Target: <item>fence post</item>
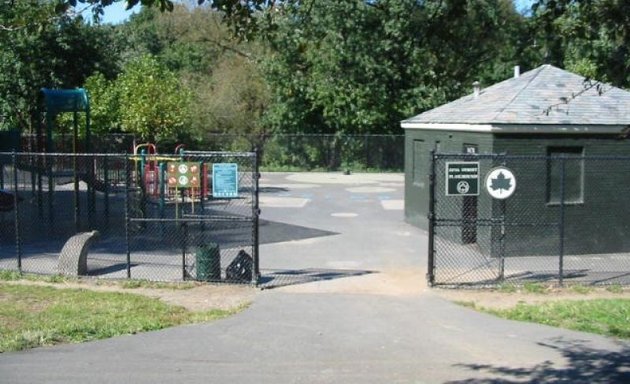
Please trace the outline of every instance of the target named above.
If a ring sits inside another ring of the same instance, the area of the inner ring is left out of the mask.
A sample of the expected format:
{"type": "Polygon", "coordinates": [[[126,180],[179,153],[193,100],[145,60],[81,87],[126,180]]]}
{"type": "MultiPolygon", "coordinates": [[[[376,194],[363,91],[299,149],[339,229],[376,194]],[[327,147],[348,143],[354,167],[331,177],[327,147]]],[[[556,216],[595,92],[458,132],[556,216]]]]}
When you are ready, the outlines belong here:
{"type": "Polygon", "coordinates": [[[499,260],[499,273],[498,280],[502,282],[505,278],[505,236],[506,232],[505,227],[506,207],[506,203],[505,199],[500,201],[501,207],[501,217],[500,221],[501,223],[499,247],[499,253],[500,251],[499,260]]]}
{"type": "Polygon", "coordinates": [[[566,159],[564,155],[560,157],[561,164],[560,187],[560,201],[559,224],[559,285],[563,286],[564,253],[565,229],[565,181],[566,159]]]}
{"type": "MultiPolygon", "coordinates": [[[[80,232],[80,189],[78,169],[78,155],[75,153],[72,154],[73,166],[73,202],[74,206],[73,208],[74,216],[75,232],[78,233],[80,232]]],[[[76,136],[76,129],[75,134],[76,136]]]]}
{"type": "Polygon", "coordinates": [[[14,216],[16,243],[16,247],[17,267],[20,274],[22,273],[22,254],[20,234],[19,216],[18,186],[19,188],[18,179],[18,174],[17,157],[15,149],[12,154],[13,170],[13,177],[14,183],[13,187],[14,191],[14,216]]]}
{"type": "Polygon", "coordinates": [[[260,178],[258,157],[259,149],[255,148],[254,157],[253,193],[253,202],[252,206],[253,222],[253,263],[252,284],[257,286],[260,275],[259,262],[259,217],[260,213],[259,204],[259,178],[260,178]]]}
{"type": "Polygon", "coordinates": [[[426,276],[429,286],[433,286],[435,282],[435,276],[434,272],[435,264],[435,253],[434,244],[435,236],[434,232],[435,220],[435,170],[436,154],[434,149],[430,153],[431,160],[430,161],[429,188],[429,198],[428,221],[428,257],[427,276],[426,276]]]}
{"type": "Polygon", "coordinates": [[[109,230],[109,181],[109,155],[103,156],[103,182],[104,204],[104,210],[106,226],[109,230]]]}
{"type": "Polygon", "coordinates": [[[129,196],[131,180],[130,161],[128,154],[124,158],[125,164],[125,195],[124,206],[125,214],[125,235],[126,257],[126,266],[127,278],[130,279],[131,277],[131,268],[130,245],[130,220],[129,209],[130,211],[129,196]]]}
{"type": "Polygon", "coordinates": [[[186,258],[188,238],[188,230],[187,221],[182,221],[180,225],[181,242],[182,250],[182,281],[185,281],[187,277],[186,268],[186,258]]]}

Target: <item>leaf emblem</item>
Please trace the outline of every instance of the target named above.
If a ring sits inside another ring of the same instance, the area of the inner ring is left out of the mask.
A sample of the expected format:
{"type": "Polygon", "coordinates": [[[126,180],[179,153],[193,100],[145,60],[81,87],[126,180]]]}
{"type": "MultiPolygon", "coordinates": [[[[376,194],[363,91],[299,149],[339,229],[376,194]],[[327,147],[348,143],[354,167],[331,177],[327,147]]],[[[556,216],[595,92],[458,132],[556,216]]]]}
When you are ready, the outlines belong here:
{"type": "Polygon", "coordinates": [[[491,183],[490,188],[495,191],[498,190],[503,190],[508,191],[511,187],[511,178],[507,178],[502,171],[497,176],[496,178],[491,179],[491,183]]]}

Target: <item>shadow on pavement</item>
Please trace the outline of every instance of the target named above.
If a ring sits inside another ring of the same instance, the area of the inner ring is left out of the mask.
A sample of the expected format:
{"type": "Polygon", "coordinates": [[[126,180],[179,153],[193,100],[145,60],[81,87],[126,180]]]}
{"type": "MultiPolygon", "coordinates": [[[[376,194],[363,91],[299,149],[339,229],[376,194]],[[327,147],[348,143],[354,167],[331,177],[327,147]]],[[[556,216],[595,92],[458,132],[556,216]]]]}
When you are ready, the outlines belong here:
{"type": "Polygon", "coordinates": [[[279,243],[289,241],[293,241],[326,236],[338,235],[340,233],[301,226],[271,221],[261,219],[259,222],[260,240],[260,244],[279,243]]]}
{"type": "Polygon", "coordinates": [[[604,383],[630,383],[630,346],[622,347],[620,351],[614,352],[587,347],[582,342],[569,342],[559,339],[550,344],[539,343],[539,345],[558,351],[566,360],[566,364],[559,366],[554,366],[552,362],[546,361],[531,367],[515,368],[489,364],[458,364],[457,367],[464,367],[476,372],[490,374],[494,378],[474,378],[448,382],[448,384],[490,384],[529,383],[564,383],[581,384],[604,383]]]}
{"type": "Polygon", "coordinates": [[[261,277],[259,283],[259,288],[264,289],[269,289],[293,285],[303,284],[312,282],[332,280],[351,277],[361,276],[375,273],[374,271],[360,270],[344,270],[322,269],[310,269],[309,269],[261,271],[261,277]]]}

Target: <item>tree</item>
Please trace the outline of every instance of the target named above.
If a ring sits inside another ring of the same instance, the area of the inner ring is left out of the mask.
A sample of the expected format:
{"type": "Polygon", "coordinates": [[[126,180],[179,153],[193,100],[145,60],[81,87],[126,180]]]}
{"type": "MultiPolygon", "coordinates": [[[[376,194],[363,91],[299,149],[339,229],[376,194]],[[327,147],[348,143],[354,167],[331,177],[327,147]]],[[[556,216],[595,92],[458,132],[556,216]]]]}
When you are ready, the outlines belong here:
{"type": "Polygon", "coordinates": [[[96,132],[122,132],[131,133],[141,140],[165,143],[174,143],[180,141],[189,141],[194,134],[190,129],[191,94],[181,83],[174,73],[168,70],[153,57],[148,54],[130,61],[116,80],[108,81],[99,73],[86,80],[86,87],[92,98],[94,127],[96,132]]]}
{"type": "Polygon", "coordinates": [[[181,84],[175,74],[169,71],[165,67],[150,56],[144,56],[130,62],[116,81],[116,86],[120,95],[120,103],[121,107],[120,116],[123,131],[135,134],[143,140],[158,141],[176,141],[184,136],[189,125],[190,94],[181,84]]]}
{"type": "Polygon", "coordinates": [[[31,1],[29,2],[1,2],[0,7],[0,24],[4,29],[0,28],[0,116],[0,125],[5,128],[17,128],[28,131],[35,122],[38,109],[38,93],[41,88],[72,88],[81,86],[86,78],[95,71],[100,71],[110,76],[118,70],[117,45],[110,27],[95,27],[87,25],[81,17],[73,18],[66,16],[57,17],[51,1],[31,1]],[[29,22],[36,19],[41,20],[39,24],[29,22]]]}
{"type": "Polygon", "coordinates": [[[609,82],[618,87],[630,88],[630,2],[622,0],[539,0],[534,4],[532,21],[538,42],[544,61],[579,73],[587,77],[609,82]]]}
{"type": "MultiPolygon", "coordinates": [[[[243,39],[249,39],[259,33],[265,33],[273,29],[273,12],[267,12],[272,10],[277,6],[281,6],[285,3],[291,3],[299,1],[297,0],[282,1],[276,0],[195,0],[190,2],[194,4],[203,5],[207,5],[212,9],[221,13],[224,19],[231,28],[235,35],[243,39]]],[[[58,0],[56,8],[57,12],[62,13],[68,12],[72,8],[82,4],[92,7],[93,13],[96,19],[102,15],[105,7],[122,0],[58,0]]],[[[159,8],[162,12],[167,11],[173,11],[176,7],[175,2],[171,0],[126,0],[128,10],[138,5],[145,7],[150,7],[159,8]]]]}
{"type": "Polygon", "coordinates": [[[271,40],[272,55],[264,62],[266,76],[273,91],[273,102],[266,117],[267,123],[277,131],[290,132],[355,133],[400,133],[399,122],[404,118],[460,96],[469,91],[474,80],[496,81],[509,75],[515,63],[512,33],[515,24],[524,23],[523,17],[518,14],[510,1],[494,0],[463,1],[459,0],[427,1],[406,0],[352,1],[313,0],[287,4],[282,9],[282,16],[277,18],[278,31],[271,40]]]}
{"type": "Polygon", "coordinates": [[[262,132],[261,117],[268,103],[268,90],[257,63],[264,50],[261,43],[240,41],[233,36],[221,20],[220,14],[207,7],[190,7],[175,6],[172,12],[164,14],[155,9],[144,8],[126,23],[118,27],[119,31],[126,39],[126,46],[134,48],[123,54],[127,59],[149,54],[158,62],[179,77],[182,87],[190,91],[195,107],[191,108],[190,115],[191,130],[201,135],[206,132],[211,133],[233,133],[258,135],[262,132]]]}

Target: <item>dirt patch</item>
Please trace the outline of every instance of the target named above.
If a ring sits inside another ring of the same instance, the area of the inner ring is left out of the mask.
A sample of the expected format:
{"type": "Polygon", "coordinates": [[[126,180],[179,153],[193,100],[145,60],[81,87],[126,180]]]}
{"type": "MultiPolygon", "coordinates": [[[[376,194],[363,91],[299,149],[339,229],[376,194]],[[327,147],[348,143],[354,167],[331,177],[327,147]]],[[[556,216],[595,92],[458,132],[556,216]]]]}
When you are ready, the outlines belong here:
{"type": "Polygon", "coordinates": [[[415,268],[409,268],[405,269],[390,269],[358,276],[318,281],[278,288],[277,290],[286,292],[297,293],[330,293],[379,295],[394,296],[402,296],[417,295],[421,294],[427,290],[424,275],[421,269],[415,268]]]}
{"type": "Polygon", "coordinates": [[[514,292],[507,292],[492,290],[463,290],[432,288],[431,292],[445,299],[455,302],[474,304],[477,307],[481,307],[493,309],[503,309],[515,307],[518,303],[531,304],[539,304],[545,302],[567,300],[619,299],[630,299],[630,289],[627,288],[619,291],[612,292],[604,288],[588,288],[583,292],[576,292],[575,288],[568,287],[566,288],[546,288],[540,293],[535,293],[527,292],[521,289],[514,292]]]}
{"type": "Polygon", "coordinates": [[[520,288],[513,291],[482,289],[458,289],[428,288],[425,282],[423,269],[417,268],[407,268],[405,269],[391,269],[359,276],[319,281],[277,288],[278,291],[297,293],[327,293],[358,294],[396,296],[409,296],[426,294],[435,295],[450,301],[473,304],[477,307],[500,309],[511,308],[520,303],[535,304],[551,301],[568,300],[616,299],[630,299],[630,288],[618,289],[613,292],[604,288],[576,287],[559,288],[539,286],[539,292],[533,293],[520,288]]]}
{"type": "Polygon", "coordinates": [[[216,285],[195,283],[184,288],[176,285],[171,288],[152,288],[148,287],[128,288],[123,287],[124,282],[106,282],[86,279],[77,281],[56,283],[24,280],[2,282],[9,284],[23,284],[47,286],[58,288],[65,288],[86,289],[104,292],[121,292],[142,295],[159,299],[166,303],[183,307],[191,311],[202,311],[214,309],[232,309],[250,303],[255,297],[259,290],[253,287],[244,285],[216,285]]]}

